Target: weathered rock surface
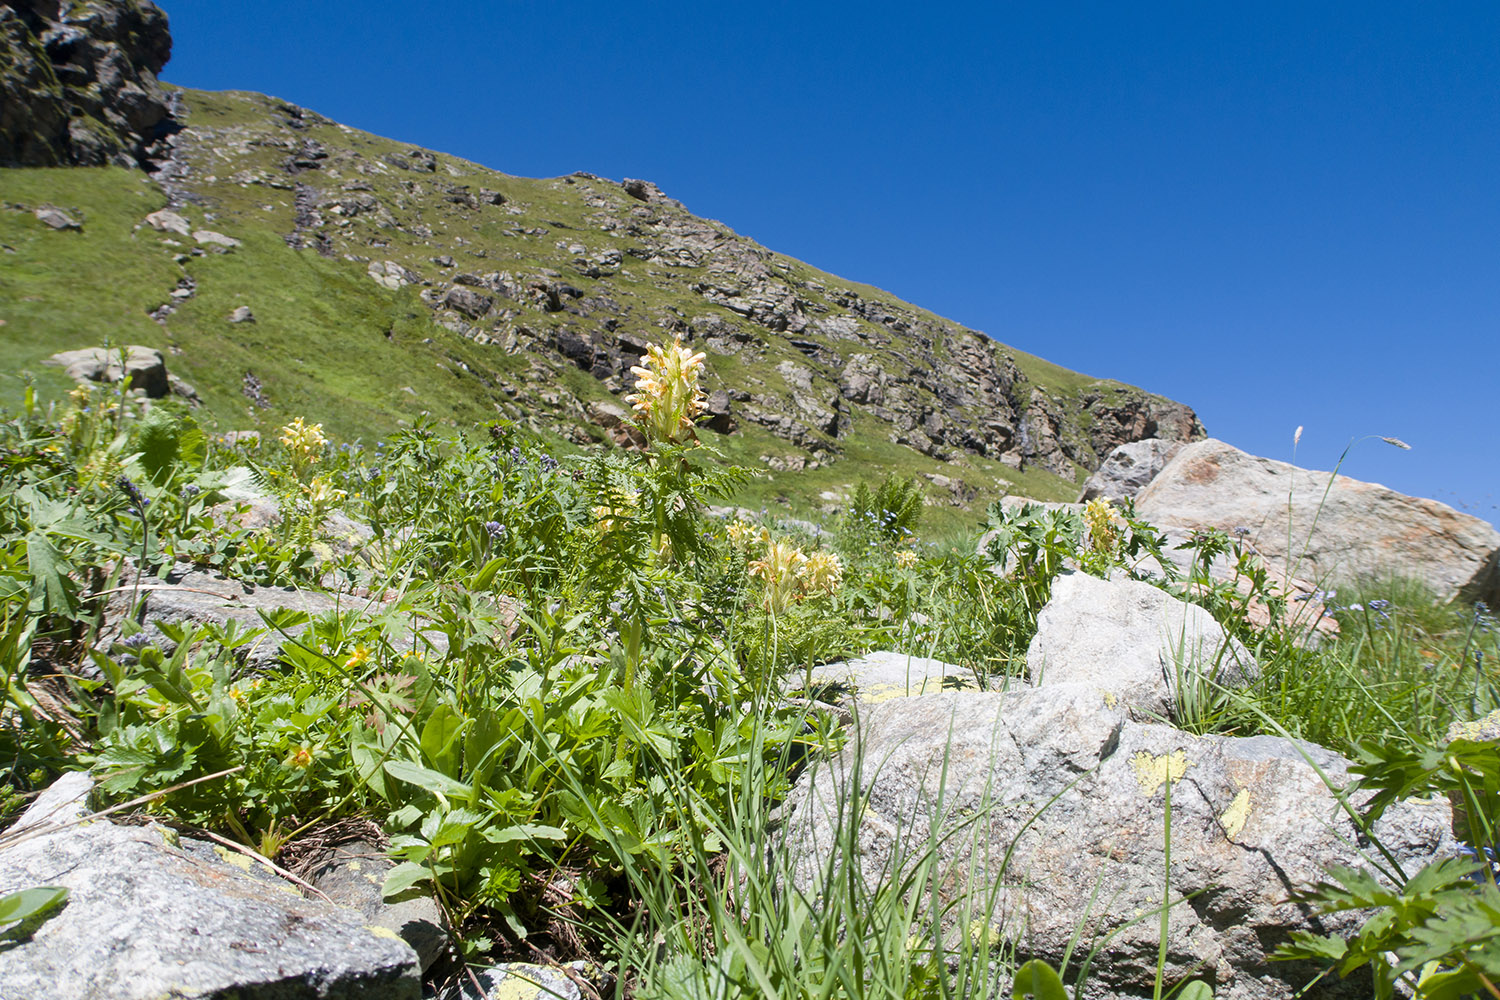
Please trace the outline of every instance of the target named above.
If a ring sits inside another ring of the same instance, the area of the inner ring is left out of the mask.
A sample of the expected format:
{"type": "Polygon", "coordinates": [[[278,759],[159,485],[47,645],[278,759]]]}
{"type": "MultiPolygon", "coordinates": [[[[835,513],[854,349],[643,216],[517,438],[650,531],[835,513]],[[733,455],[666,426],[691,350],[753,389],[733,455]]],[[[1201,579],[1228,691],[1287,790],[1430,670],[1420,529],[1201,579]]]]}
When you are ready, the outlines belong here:
{"type": "Polygon", "coordinates": [[[322,901],[303,898],[289,883],[259,877],[219,858],[211,845],[192,845],[161,826],[119,826],[101,819],[56,830],[42,823],[38,810],[51,810],[55,820],[83,815],[88,779],[68,778],[62,793],[40,800],[0,842],[0,894],[40,885],[65,886],[71,895],[62,909],[0,956],[0,996],[19,998],[63,997],[132,1000],[235,998],[239,1000],[416,1000],[420,994],[416,957],[410,947],[389,931],[367,928],[358,912],[322,901]]]}
{"type": "Polygon", "coordinates": [[[150,0],[76,0],[67,4],[51,0],[11,0],[0,7],[0,166],[119,165],[133,167],[159,154],[158,141],[173,129],[168,97],[156,78],[172,52],[166,17],[150,0]]]}
{"type": "Polygon", "coordinates": [[[1206,440],[1184,447],[1136,499],[1137,512],[1148,521],[1168,527],[1248,528],[1250,540],[1268,564],[1294,575],[1326,583],[1395,575],[1413,578],[1430,587],[1442,601],[1460,597],[1500,603],[1500,533],[1487,523],[1436,501],[1407,496],[1379,485],[1339,476],[1330,484],[1331,473],[1307,470],[1245,453],[1219,440],[1206,440]]]}
{"type": "Polygon", "coordinates": [[[1118,445],[1105,459],[1084,484],[1080,497],[1080,502],[1102,497],[1118,503],[1134,497],[1154,478],[1182,446],[1182,441],[1164,441],[1155,437],[1118,445]]]}
{"type": "MultiPolygon", "coordinates": [[[[1325,749],[1275,738],[1194,737],[1166,725],[1134,723],[1092,686],[1060,685],[1005,693],[945,693],[882,703],[865,714],[860,733],[838,757],[801,777],[790,799],[787,844],[798,888],[816,899],[837,840],[834,831],[857,811],[857,861],[870,881],[891,869],[904,870],[936,840],[938,862],[932,876],[941,905],[972,897],[979,911],[953,907],[942,917],[943,934],[971,933],[974,920],[1016,944],[1022,954],[1058,963],[1081,927],[1074,959],[1107,937],[1081,999],[1151,996],[1157,956],[1159,906],[1163,895],[1165,794],[1170,781],[1173,831],[1166,982],[1203,977],[1219,1000],[1289,1000],[1318,970],[1294,963],[1271,963],[1265,957],[1295,929],[1314,930],[1315,922],[1288,894],[1322,879],[1329,864],[1361,865],[1356,829],[1303,754],[1338,784],[1347,781],[1347,762],[1325,749]],[[968,822],[957,836],[936,839],[968,822]],[[993,890],[993,912],[982,909],[993,890]]],[[[1397,802],[1376,826],[1376,834],[1407,870],[1414,871],[1434,855],[1455,852],[1449,805],[1439,799],[1397,802]]],[[[1368,997],[1370,985],[1356,976],[1319,985],[1321,997],[1368,997]]],[[[1316,921],[1321,932],[1348,932],[1363,918],[1342,913],[1316,921]]]]}
{"type": "Polygon", "coordinates": [[[334,845],[326,859],[311,871],[309,881],[335,903],[359,912],[367,927],[382,927],[400,936],[417,954],[421,973],[425,972],[450,950],[451,942],[444,928],[445,921],[441,910],[433,899],[414,890],[393,901],[386,901],[382,891],[386,875],[394,865],[385,852],[367,841],[355,840],[334,845]]]}
{"type": "Polygon", "coordinates": [[[441,1000],[581,1000],[583,994],[577,982],[562,969],[525,963],[503,963],[491,968],[472,970],[478,986],[464,973],[458,983],[441,994],[441,1000]]]}
{"type": "MultiPolygon", "coordinates": [[[[176,647],[160,629],[160,623],[223,626],[233,622],[243,630],[255,630],[263,633],[241,652],[247,666],[260,671],[272,670],[278,663],[283,642],[294,640],[307,628],[306,622],[285,625],[280,631],[267,629],[260,613],[297,612],[313,617],[333,611],[367,608],[373,600],[350,595],[277,587],[261,587],[228,578],[183,563],[175,565],[160,578],[146,576],[141,579],[137,620],[144,628],[139,632],[152,645],[169,652],[176,647]]],[[[106,649],[121,639],[123,619],[129,611],[134,589],[127,589],[112,596],[106,611],[106,625],[99,636],[100,647],[106,649]]],[[[422,640],[412,638],[412,629],[402,629],[393,641],[397,649],[419,648],[422,640]]],[[[422,639],[441,651],[446,651],[446,639],[439,631],[421,632],[422,639]]],[[[133,588],[134,575],[127,572],[121,586],[133,588]]]]}
{"type": "Polygon", "coordinates": [[[1063,572],[1054,582],[1050,599],[1038,615],[1037,630],[1027,652],[1027,675],[1034,685],[1085,683],[1101,690],[1137,718],[1177,719],[1182,685],[1241,687],[1259,675],[1255,658],[1203,608],[1181,601],[1149,583],[1130,580],[1103,580],[1082,572],[1063,572]]]}
{"type": "Polygon", "coordinates": [[[876,651],[852,660],[816,665],[808,672],[795,671],[787,676],[787,684],[833,696],[838,700],[856,701],[863,707],[894,699],[951,690],[981,690],[972,670],[935,659],[913,656],[893,651],[876,651]]]}

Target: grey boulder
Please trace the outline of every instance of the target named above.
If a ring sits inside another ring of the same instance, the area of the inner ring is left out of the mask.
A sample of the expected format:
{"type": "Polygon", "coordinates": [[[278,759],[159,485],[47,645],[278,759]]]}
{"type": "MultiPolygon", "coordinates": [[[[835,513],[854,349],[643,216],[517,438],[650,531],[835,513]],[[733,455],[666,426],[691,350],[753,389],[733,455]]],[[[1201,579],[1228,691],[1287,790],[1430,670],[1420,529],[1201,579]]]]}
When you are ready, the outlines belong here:
{"type": "Polygon", "coordinates": [[[1204,609],[1178,599],[1148,583],[1131,580],[1104,580],[1077,571],[1061,573],[1054,582],[1051,597],[1038,616],[1037,631],[1027,651],[1027,676],[1033,685],[1081,683],[1095,686],[1137,718],[1181,719],[1183,698],[1212,694],[1217,686],[1241,687],[1259,675],[1255,658],[1204,609]]]}
{"type": "Polygon", "coordinates": [[[311,883],[334,902],[359,912],[368,926],[385,928],[397,934],[415,950],[423,973],[452,948],[442,911],[433,899],[414,890],[393,901],[387,901],[383,894],[384,879],[394,864],[384,851],[368,841],[355,840],[333,846],[327,857],[314,867],[310,876],[311,883]]]}
{"type": "Polygon", "coordinates": [[[1162,469],[1183,446],[1182,442],[1152,438],[1123,444],[1115,448],[1084,484],[1079,501],[1102,498],[1117,502],[1135,497],[1162,469]]]}
{"type": "Polygon", "coordinates": [[[836,701],[854,701],[864,707],[892,699],[935,693],[946,690],[979,690],[980,686],[973,672],[966,668],[930,658],[912,656],[894,651],[875,651],[852,660],[817,665],[806,671],[794,671],[786,678],[789,684],[826,696],[830,688],[836,701]]]}
{"type": "Polygon", "coordinates": [[[1309,578],[1321,585],[1396,575],[1412,578],[1431,588],[1440,600],[1464,599],[1500,602],[1500,532],[1486,522],[1433,500],[1410,497],[1378,485],[1249,455],[1221,441],[1210,439],[1185,446],[1136,499],[1137,514],[1162,527],[1235,529],[1243,526],[1261,557],[1288,576],[1309,578]]]}
{"type": "Polygon", "coordinates": [[[109,349],[98,347],[60,352],[49,357],[45,363],[63,367],[66,374],[77,381],[113,383],[129,378],[132,389],[141,390],[150,398],[166,397],[172,390],[164,358],[159,350],[140,345],[131,345],[123,348],[109,349]]]}
{"type": "MultiPolygon", "coordinates": [[[[1369,865],[1359,846],[1365,842],[1318,772],[1337,786],[1348,782],[1347,761],[1322,748],[1271,737],[1196,737],[1165,725],[1135,723],[1091,686],[1073,684],[1003,693],[946,693],[877,704],[840,755],[802,775],[789,798],[785,845],[792,884],[812,901],[841,890],[843,858],[852,858],[868,884],[915,871],[916,859],[932,851],[933,868],[912,890],[926,897],[921,918],[931,940],[981,932],[1055,965],[1071,950],[1075,964],[1099,945],[1081,1000],[1152,996],[1166,868],[1163,848],[1168,787],[1172,814],[1166,982],[1207,979],[1217,1000],[1290,1000],[1319,970],[1297,963],[1269,962],[1266,956],[1296,930],[1343,933],[1359,927],[1363,913],[1314,917],[1290,896],[1325,877],[1328,865],[1369,865]],[[840,849],[852,825],[856,843],[840,849]]],[[[1449,804],[1435,799],[1396,802],[1373,831],[1409,874],[1434,857],[1455,853],[1449,804]]],[[[1368,997],[1371,983],[1354,976],[1320,982],[1319,997],[1368,997]]]]}
{"type": "Polygon", "coordinates": [[[156,825],[119,826],[103,819],[57,828],[57,822],[81,817],[89,785],[87,779],[68,778],[63,793],[36,803],[0,841],[0,894],[40,885],[67,887],[70,895],[64,907],[0,955],[0,996],[19,998],[66,997],[81,1000],[211,1000],[416,1000],[420,995],[416,958],[410,947],[389,931],[367,927],[359,913],[325,902],[303,898],[290,884],[252,874],[235,862],[244,857],[179,839],[173,831],[156,825]],[[44,807],[53,813],[50,827],[36,812],[44,807]]]}

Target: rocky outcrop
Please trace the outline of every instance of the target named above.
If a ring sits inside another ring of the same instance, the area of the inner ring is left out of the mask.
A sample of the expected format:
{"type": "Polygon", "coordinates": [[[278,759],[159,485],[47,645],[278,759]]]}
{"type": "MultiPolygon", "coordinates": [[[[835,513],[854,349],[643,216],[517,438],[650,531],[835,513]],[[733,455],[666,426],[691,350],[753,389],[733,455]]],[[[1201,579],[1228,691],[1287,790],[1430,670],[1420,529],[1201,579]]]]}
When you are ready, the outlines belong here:
{"type": "MultiPolygon", "coordinates": [[[[929,877],[912,888],[943,939],[980,932],[1054,964],[1100,945],[1080,1000],[1152,996],[1164,885],[1168,892],[1166,982],[1206,979],[1218,1000],[1289,1000],[1321,970],[1297,963],[1270,962],[1266,957],[1295,930],[1352,933],[1366,915],[1345,913],[1315,917],[1288,897],[1323,878],[1330,864],[1361,866],[1360,834],[1318,772],[1339,786],[1348,781],[1348,762],[1323,748],[1272,737],[1191,736],[1170,726],[1132,722],[1096,688],[1074,684],[1000,693],[944,693],[884,702],[863,713],[859,732],[838,757],[801,777],[790,798],[786,846],[796,886],[811,901],[838,889],[840,857],[858,863],[869,885],[911,870],[921,854],[937,852],[929,877]],[[1163,864],[1167,789],[1172,814],[1170,880],[1163,864]]],[[[1449,805],[1441,800],[1410,800],[1392,805],[1374,832],[1408,872],[1432,858],[1456,852],[1449,805]]],[[[1368,997],[1371,983],[1356,976],[1321,981],[1318,997],[1368,997]]]]}
{"type": "Polygon", "coordinates": [[[241,1000],[354,1000],[417,1000],[421,992],[416,955],[404,941],[386,928],[366,926],[362,913],[323,900],[304,898],[293,886],[248,857],[210,843],[190,840],[160,825],[121,826],[100,818],[83,823],[91,781],[83,774],[62,777],[0,840],[0,895],[35,886],[60,886],[70,892],[64,907],[29,933],[7,944],[0,966],[0,997],[108,997],[112,1000],[154,1000],[165,997],[199,1000],[231,996],[241,1000]]]}
{"type": "Polygon", "coordinates": [[[167,95],[156,78],[172,53],[166,15],[149,0],[10,0],[0,6],[0,166],[141,165],[162,155],[158,143],[175,128],[167,95]]]}
{"type": "Polygon", "coordinates": [[[1327,587],[1332,582],[1398,576],[1411,578],[1429,587],[1442,601],[1460,597],[1500,603],[1500,533],[1486,522],[1435,501],[1407,496],[1379,485],[1250,455],[1212,438],[1184,447],[1136,499],[1136,511],[1145,519],[1171,529],[1215,528],[1243,533],[1269,565],[1327,587]]]}
{"type": "Polygon", "coordinates": [[[1183,699],[1211,695],[1216,689],[1243,686],[1260,674],[1255,658],[1204,609],[1177,599],[1148,583],[1130,580],[1103,580],[1081,572],[1064,572],[1053,584],[1051,597],[1038,616],[1037,628],[1026,657],[1027,677],[1035,685],[1082,683],[1094,686],[1136,718],[1182,721],[1183,699]]]}
{"type": "Polygon", "coordinates": [[[1182,441],[1165,441],[1156,437],[1122,443],[1111,452],[1085,483],[1079,499],[1085,501],[1100,498],[1121,502],[1134,497],[1145,488],[1182,446],[1182,441]]]}

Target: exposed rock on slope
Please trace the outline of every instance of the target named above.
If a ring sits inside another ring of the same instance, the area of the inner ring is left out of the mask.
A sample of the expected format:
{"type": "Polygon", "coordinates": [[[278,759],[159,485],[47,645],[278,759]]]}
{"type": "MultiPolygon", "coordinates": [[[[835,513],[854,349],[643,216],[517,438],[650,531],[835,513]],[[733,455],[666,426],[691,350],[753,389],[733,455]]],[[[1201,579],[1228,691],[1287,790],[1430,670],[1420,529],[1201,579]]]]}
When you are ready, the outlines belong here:
{"type": "Polygon", "coordinates": [[[1500,533],[1487,523],[1436,501],[1406,496],[1382,486],[1249,455],[1218,440],[1206,440],[1184,447],[1136,499],[1136,511],[1148,521],[1170,528],[1214,527],[1228,531],[1246,527],[1255,546],[1269,565],[1322,583],[1396,575],[1420,580],[1444,600],[1460,597],[1500,602],[1500,533]]]}
{"type": "Polygon", "coordinates": [[[12,0],[0,6],[0,166],[115,165],[134,166],[148,159],[156,142],[172,127],[168,98],[156,78],[172,52],[166,17],[150,0],[86,0],[12,0]]]}
{"type": "MultiPolygon", "coordinates": [[[[1203,434],[1191,409],[1135,388],[1063,370],[875,290],[816,270],[692,213],[648,180],[612,181],[584,173],[544,181],[511,177],[459,159],[359,132],[285,101],[253,94],[176,91],[155,82],[170,49],[163,14],[145,1],[75,3],[64,16],[50,0],[19,0],[2,10],[14,66],[5,79],[25,101],[8,101],[3,157],[14,163],[105,163],[147,158],[164,203],[144,204],[142,186],[119,177],[109,203],[95,181],[90,204],[58,174],[34,201],[79,208],[83,228],[66,236],[154,275],[139,317],[155,323],[118,335],[177,354],[211,412],[243,421],[240,385],[255,383],[257,405],[298,399],[300,415],[368,428],[355,409],[405,415],[401,391],[433,415],[475,420],[503,416],[581,442],[606,438],[589,409],[625,392],[647,344],[678,335],[709,354],[714,406],[705,427],[733,439],[732,459],[761,457],[774,468],[823,468],[847,456],[935,474],[941,462],[964,496],[991,495],[1028,471],[1027,487],[1062,497],[1115,446],[1147,436],[1185,442],[1203,434]],[[258,286],[278,290],[255,304],[255,324],[226,322],[258,286]],[[123,204],[140,205],[128,233],[105,220],[123,204]],[[404,385],[389,388],[371,374],[395,371],[404,385]],[[74,135],[82,121],[97,143],[74,135]],[[160,281],[168,261],[177,286],[160,281]]],[[[97,303],[42,286],[27,311],[63,331],[97,303]]],[[[62,243],[27,240],[19,254],[64,252],[62,243]]],[[[47,354],[91,344],[47,343],[47,354]]]]}

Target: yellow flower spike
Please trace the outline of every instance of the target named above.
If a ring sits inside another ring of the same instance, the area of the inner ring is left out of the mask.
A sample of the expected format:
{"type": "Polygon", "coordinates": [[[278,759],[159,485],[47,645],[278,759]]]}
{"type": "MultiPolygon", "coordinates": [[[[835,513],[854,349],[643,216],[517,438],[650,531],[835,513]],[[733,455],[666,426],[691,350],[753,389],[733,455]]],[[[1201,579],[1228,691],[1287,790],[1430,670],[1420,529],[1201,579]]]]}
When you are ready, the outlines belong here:
{"type": "Polygon", "coordinates": [[[323,434],[321,424],[306,424],[302,417],[297,417],[290,423],[282,427],[280,433],[280,442],[292,455],[294,462],[301,464],[315,463],[321,456],[327,441],[323,434]]]}
{"type": "Polygon", "coordinates": [[[693,419],[702,411],[706,397],[699,386],[706,356],[702,352],[694,353],[676,340],[671,346],[650,345],[643,364],[631,367],[631,373],[637,377],[636,392],[624,398],[638,413],[638,422],[649,441],[679,444],[695,439],[693,419]]]}
{"type": "Polygon", "coordinates": [[[915,567],[918,561],[918,554],[914,551],[908,550],[904,550],[899,552],[895,553],[894,558],[898,567],[905,569],[910,569],[915,567]]]}
{"type": "Polygon", "coordinates": [[[799,569],[804,591],[809,594],[826,594],[831,595],[837,592],[842,580],[842,564],[836,555],[818,551],[809,556],[799,569]]]}
{"type": "Polygon", "coordinates": [[[346,491],[332,487],[330,483],[320,477],[315,477],[304,489],[313,505],[320,507],[325,506],[342,501],[347,495],[346,491]]]}
{"type": "Polygon", "coordinates": [[[1083,515],[1087,529],[1089,544],[1092,550],[1102,555],[1113,555],[1120,540],[1121,518],[1112,506],[1108,498],[1099,497],[1085,503],[1083,515]]]}
{"type": "Polygon", "coordinates": [[[752,539],[756,533],[753,526],[741,520],[735,520],[727,527],[727,532],[730,542],[737,546],[742,546],[752,539]]]}
{"type": "Polygon", "coordinates": [[[773,614],[778,614],[784,611],[789,600],[799,588],[802,567],[807,561],[807,557],[798,547],[782,542],[775,542],[770,544],[764,557],[749,564],[747,568],[749,575],[761,579],[766,587],[765,608],[773,614]]]}

